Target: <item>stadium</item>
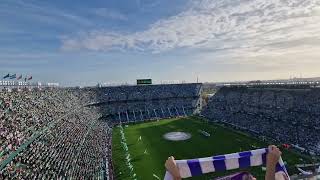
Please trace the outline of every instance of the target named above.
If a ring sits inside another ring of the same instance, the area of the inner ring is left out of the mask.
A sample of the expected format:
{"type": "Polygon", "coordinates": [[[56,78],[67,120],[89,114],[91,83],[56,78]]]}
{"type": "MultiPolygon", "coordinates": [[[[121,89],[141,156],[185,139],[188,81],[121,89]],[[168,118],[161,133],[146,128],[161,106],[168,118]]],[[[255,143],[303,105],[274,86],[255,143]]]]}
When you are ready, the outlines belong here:
{"type": "MultiPolygon", "coordinates": [[[[311,164],[301,172],[317,173],[317,165],[320,149],[317,117],[320,92],[317,86],[311,85],[306,86],[288,84],[276,85],[253,84],[233,85],[211,85],[199,83],[181,84],[143,84],[109,87],[64,88],[50,87],[28,87],[4,88],[1,93],[1,179],[67,179],[163,179],[166,171],[164,165],[165,160],[172,155],[177,159],[189,159],[207,157],[264,148],[271,144],[277,144],[283,152],[283,159],[287,169],[292,178],[303,176],[297,166],[311,164]],[[213,95],[206,93],[215,91],[213,95]]],[[[264,179],[265,167],[261,166],[244,168],[240,171],[249,171],[259,179],[264,179]]],[[[235,170],[216,172],[194,177],[191,179],[210,179],[239,171],[235,170]]]]}
{"type": "Polygon", "coordinates": [[[1,0],[0,5],[0,180],[208,180],[320,180],[320,0],[76,0],[1,0]]]}

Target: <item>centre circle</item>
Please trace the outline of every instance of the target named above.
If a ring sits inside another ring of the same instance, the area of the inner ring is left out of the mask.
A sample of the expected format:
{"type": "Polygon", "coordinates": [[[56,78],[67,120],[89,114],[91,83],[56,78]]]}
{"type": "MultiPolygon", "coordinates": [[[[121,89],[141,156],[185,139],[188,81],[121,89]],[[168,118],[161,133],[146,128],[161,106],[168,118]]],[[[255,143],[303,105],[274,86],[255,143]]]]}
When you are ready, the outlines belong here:
{"type": "Polygon", "coordinates": [[[186,140],[191,138],[191,134],[190,133],[182,132],[170,132],[165,134],[164,133],[163,137],[168,140],[175,141],[181,141],[186,140]]]}

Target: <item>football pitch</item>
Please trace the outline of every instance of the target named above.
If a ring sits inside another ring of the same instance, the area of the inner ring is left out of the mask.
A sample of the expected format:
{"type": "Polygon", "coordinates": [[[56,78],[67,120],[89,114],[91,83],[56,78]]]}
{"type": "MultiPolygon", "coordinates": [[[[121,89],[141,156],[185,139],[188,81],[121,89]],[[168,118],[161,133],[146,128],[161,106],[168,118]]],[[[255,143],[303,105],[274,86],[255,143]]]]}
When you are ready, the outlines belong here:
{"type": "MultiPolygon", "coordinates": [[[[267,147],[268,144],[245,134],[228,128],[223,127],[217,124],[206,123],[201,119],[197,117],[188,117],[184,118],[172,119],[136,124],[131,124],[127,126],[123,125],[126,140],[131,158],[131,162],[133,166],[133,172],[131,172],[126,163],[125,155],[125,151],[121,142],[120,127],[115,127],[113,131],[113,139],[112,152],[116,179],[132,179],[133,173],[135,173],[138,180],[144,180],[163,179],[165,173],[164,162],[169,156],[173,156],[177,159],[186,159],[199,158],[211,156],[238,152],[267,147]],[[174,132],[180,131],[192,134],[191,138],[183,141],[170,141],[165,139],[163,135],[169,132],[174,132]],[[198,131],[201,130],[211,133],[211,137],[206,137],[198,131]]],[[[295,164],[302,163],[302,161],[309,162],[310,161],[293,152],[282,149],[283,154],[282,157],[287,164],[287,168],[290,175],[296,173],[295,164]]],[[[188,178],[191,179],[213,179],[213,178],[239,171],[239,169],[234,171],[218,172],[208,174],[204,176],[188,178]]],[[[264,172],[261,167],[255,167],[241,170],[250,171],[258,179],[264,179],[264,172]]]]}

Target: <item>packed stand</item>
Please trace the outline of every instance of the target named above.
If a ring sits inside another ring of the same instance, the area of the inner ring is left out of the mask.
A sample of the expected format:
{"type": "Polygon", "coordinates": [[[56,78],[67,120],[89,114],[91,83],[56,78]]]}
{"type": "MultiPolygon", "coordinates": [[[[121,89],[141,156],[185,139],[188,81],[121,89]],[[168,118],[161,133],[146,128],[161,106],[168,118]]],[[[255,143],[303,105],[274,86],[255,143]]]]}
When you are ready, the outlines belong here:
{"type": "Polygon", "coordinates": [[[62,88],[64,89],[58,89],[32,90],[6,91],[0,92],[0,165],[4,164],[15,152],[19,148],[25,147],[25,149],[15,156],[13,160],[2,169],[0,169],[0,179],[54,179],[71,177],[75,179],[79,179],[93,177],[97,179],[112,178],[111,149],[111,129],[106,122],[99,119],[100,115],[97,109],[92,107],[85,107],[95,96],[94,92],[89,94],[87,90],[62,88]],[[36,134],[41,134],[33,141],[31,140],[36,134]],[[30,144],[26,148],[25,144],[30,144]]]}
{"type": "Polygon", "coordinates": [[[199,92],[201,88],[201,84],[197,83],[193,83],[189,84],[175,84],[153,85],[143,85],[129,86],[125,86],[105,87],[99,88],[98,94],[100,102],[123,101],[134,100],[132,101],[143,100],[152,100],[174,98],[178,98],[195,97],[195,98],[199,96],[199,92]]]}
{"type": "Polygon", "coordinates": [[[223,87],[212,97],[211,97],[207,106],[202,112],[203,115],[212,120],[215,121],[223,122],[237,128],[248,131],[260,137],[264,137],[271,138],[279,142],[291,144],[306,150],[310,153],[320,155],[320,121],[319,117],[320,113],[320,89],[314,88],[304,88],[296,89],[292,88],[288,89],[282,88],[261,88],[239,87],[223,87]]]}
{"type": "Polygon", "coordinates": [[[200,105],[201,84],[192,83],[194,84],[181,84],[159,85],[149,85],[127,86],[109,87],[97,88],[97,98],[99,103],[97,103],[103,113],[104,117],[116,123],[123,122],[128,122],[141,121],[153,119],[158,119],[182,116],[187,116],[193,114],[194,112],[200,105]]]}
{"type": "Polygon", "coordinates": [[[34,132],[41,130],[49,124],[53,122],[70,110],[78,108],[79,104],[78,99],[72,92],[67,89],[62,90],[60,89],[48,89],[46,90],[34,90],[10,91],[12,92],[4,91],[0,92],[0,146],[1,144],[0,151],[1,152],[0,163],[7,157],[10,152],[14,151],[22,144],[31,137],[34,132]]]}

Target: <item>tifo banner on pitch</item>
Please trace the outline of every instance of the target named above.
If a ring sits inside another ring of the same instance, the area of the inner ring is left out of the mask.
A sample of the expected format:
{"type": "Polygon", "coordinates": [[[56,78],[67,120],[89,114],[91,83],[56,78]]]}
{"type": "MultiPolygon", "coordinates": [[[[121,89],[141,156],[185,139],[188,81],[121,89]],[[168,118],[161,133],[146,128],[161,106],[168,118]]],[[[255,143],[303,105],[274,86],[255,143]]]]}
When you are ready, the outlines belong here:
{"type": "MultiPolygon", "coordinates": [[[[194,176],[198,176],[204,174],[213,172],[231,170],[241,168],[245,168],[249,167],[265,165],[266,163],[266,156],[268,152],[268,148],[259,149],[248,151],[223,155],[195,159],[183,160],[176,160],[176,163],[179,169],[182,178],[186,178],[194,176]]],[[[281,157],[276,166],[276,172],[283,171],[287,176],[289,180],[290,178],[281,157]]],[[[173,180],[173,178],[169,172],[166,173],[164,180],[173,180]]]]}

